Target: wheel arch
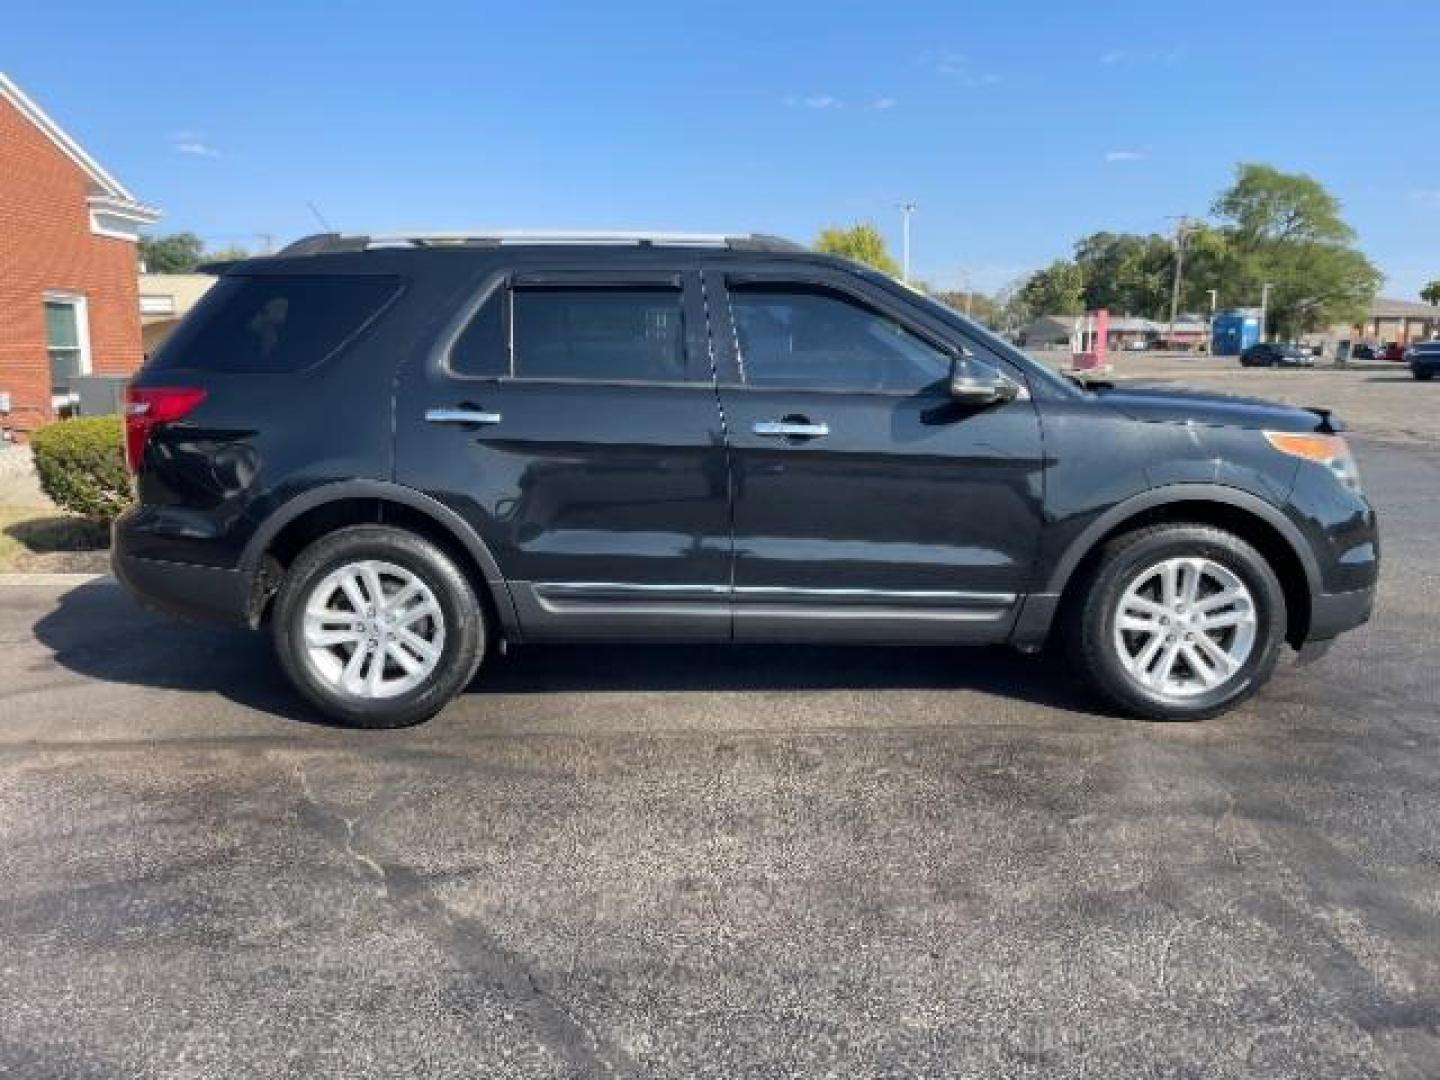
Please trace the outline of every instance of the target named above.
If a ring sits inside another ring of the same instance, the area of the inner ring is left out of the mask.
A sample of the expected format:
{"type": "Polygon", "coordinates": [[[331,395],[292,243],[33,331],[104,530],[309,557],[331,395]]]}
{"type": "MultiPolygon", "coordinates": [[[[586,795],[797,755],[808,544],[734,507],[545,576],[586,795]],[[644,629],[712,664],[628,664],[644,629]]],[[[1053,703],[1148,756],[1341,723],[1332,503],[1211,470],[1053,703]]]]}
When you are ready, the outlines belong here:
{"type": "Polygon", "coordinates": [[[507,636],[518,635],[518,622],[508,586],[492,553],[470,525],[458,514],[434,498],[412,488],[379,480],[351,480],[325,484],[292,498],[273,512],[245,545],[239,568],[256,582],[257,598],[251,606],[251,623],[259,623],[270,600],[272,579],[314,538],[344,525],[376,523],[410,528],[440,546],[457,561],[507,636]]]}
{"type": "Polygon", "coordinates": [[[1210,484],[1176,484],[1142,493],[1111,508],[1096,519],[1066,548],[1051,572],[1044,591],[1057,599],[1057,606],[1063,608],[1107,542],[1117,535],[1155,524],[1189,522],[1215,526],[1234,533],[1255,547],[1271,564],[1285,592],[1288,622],[1286,640],[1297,649],[1307,637],[1314,597],[1321,590],[1321,571],[1299,528],[1274,505],[1242,489],[1210,484]]]}

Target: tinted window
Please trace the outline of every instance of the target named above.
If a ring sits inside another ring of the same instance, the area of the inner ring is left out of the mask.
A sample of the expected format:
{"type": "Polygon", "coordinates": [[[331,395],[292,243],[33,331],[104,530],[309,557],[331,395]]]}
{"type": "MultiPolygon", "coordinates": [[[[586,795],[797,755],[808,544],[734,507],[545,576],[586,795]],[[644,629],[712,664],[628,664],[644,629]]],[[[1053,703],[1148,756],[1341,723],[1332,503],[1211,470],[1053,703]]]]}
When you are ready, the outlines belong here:
{"type": "Polygon", "coordinates": [[[889,318],[836,293],[812,287],[765,287],[732,288],[731,299],[744,379],[750,385],[913,392],[941,380],[948,373],[949,357],[889,318]]]}
{"type": "Polygon", "coordinates": [[[681,291],[651,288],[520,288],[513,293],[513,330],[515,374],[519,377],[613,380],[678,381],[686,379],[681,291]]]}
{"type": "Polygon", "coordinates": [[[504,288],[496,288],[490,295],[452,346],[449,357],[449,364],[452,371],[459,375],[496,377],[508,374],[509,360],[505,339],[503,311],[506,294],[504,288]]]}
{"type": "Polygon", "coordinates": [[[317,363],[333,353],[367,323],[398,290],[398,283],[392,278],[345,276],[226,277],[221,279],[155,355],[150,364],[152,369],[190,367],[238,373],[271,373],[295,371],[317,363]]]}

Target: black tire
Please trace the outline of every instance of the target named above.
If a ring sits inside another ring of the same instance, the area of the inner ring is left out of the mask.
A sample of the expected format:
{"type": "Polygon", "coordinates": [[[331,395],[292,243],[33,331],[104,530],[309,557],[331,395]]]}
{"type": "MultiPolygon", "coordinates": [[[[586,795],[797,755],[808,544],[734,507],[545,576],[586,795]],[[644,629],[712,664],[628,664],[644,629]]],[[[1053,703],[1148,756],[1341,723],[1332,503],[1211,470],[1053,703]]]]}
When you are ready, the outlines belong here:
{"type": "Polygon", "coordinates": [[[1287,613],[1284,590],[1271,566],[1260,553],[1238,536],[1214,527],[1200,524],[1160,524],[1124,534],[1108,542],[1068,610],[1065,634],[1073,663],[1110,702],[1129,713],[1156,720],[1177,721],[1206,719],[1236,706],[1258,691],[1271,678],[1286,631],[1287,613]],[[1127,588],[1146,570],[1169,558],[1202,557],[1216,562],[1240,578],[1251,594],[1255,607],[1256,635],[1248,657],[1228,680],[1212,690],[1186,697],[1163,695],[1144,686],[1124,669],[1114,641],[1116,611],[1127,588]]]}
{"type": "Polygon", "coordinates": [[[282,668],[300,693],[329,718],[354,727],[378,729],[411,726],[431,718],[470,683],[484,655],[488,638],[483,611],[465,574],[441,549],[422,537],[402,529],[375,525],[360,525],[337,530],[306,548],[289,567],[277,596],[272,617],[273,640],[282,668]],[[436,667],[421,684],[396,696],[374,699],[351,695],[324,679],[310,662],[304,642],[304,611],[311,592],[333,571],[351,562],[373,559],[397,565],[419,578],[431,591],[442,613],[445,636],[436,667]]]}
{"type": "Polygon", "coordinates": [[[1416,380],[1421,381],[1428,381],[1433,378],[1434,372],[1427,369],[1413,369],[1413,373],[1416,380]]]}

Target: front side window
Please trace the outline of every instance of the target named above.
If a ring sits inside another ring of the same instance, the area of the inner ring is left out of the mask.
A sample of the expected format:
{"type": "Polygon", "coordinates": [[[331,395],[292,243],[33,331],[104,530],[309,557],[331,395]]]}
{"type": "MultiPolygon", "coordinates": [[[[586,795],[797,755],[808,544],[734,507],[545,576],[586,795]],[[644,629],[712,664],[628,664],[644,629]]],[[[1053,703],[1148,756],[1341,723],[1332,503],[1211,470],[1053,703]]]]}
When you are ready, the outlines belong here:
{"type": "Polygon", "coordinates": [[[89,367],[83,324],[85,306],[83,299],[76,297],[47,297],[44,302],[45,331],[51,376],[52,393],[58,395],[69,394],[73,377],[88,373],[89,367]]]}
{"type": "Polygon", "coordinates": [[[513,292],[512,325],[515,376],[522,378],[670,382],[687,379],[684,345],[682,294],[679,289],[614,287],[520,287],[513,292]]]}
{"type": "Polygon", "coordinates": [[[892,319],[837,292],[820,286],[732,286],[730,297],[744,381],[751,386],[913,393],[946,377],[950,357],[892,319]]]}

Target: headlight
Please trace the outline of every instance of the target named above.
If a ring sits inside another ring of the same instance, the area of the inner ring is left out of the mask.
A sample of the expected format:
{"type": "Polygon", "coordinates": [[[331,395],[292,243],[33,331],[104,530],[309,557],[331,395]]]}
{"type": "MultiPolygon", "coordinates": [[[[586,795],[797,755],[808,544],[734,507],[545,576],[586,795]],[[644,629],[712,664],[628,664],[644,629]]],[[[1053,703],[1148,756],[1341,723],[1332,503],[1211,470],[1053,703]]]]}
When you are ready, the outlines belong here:
{"type": "Polygon", "coordinates": [[[1321,465],[1330,470],[1345,488],[1359,494],[1362,488],[1356,462],[1345,439],[1340,435],[1311,434],[1265,431],[1264,436],[1273,448],[1283,453],[1308,460],[1321,465]]]}

